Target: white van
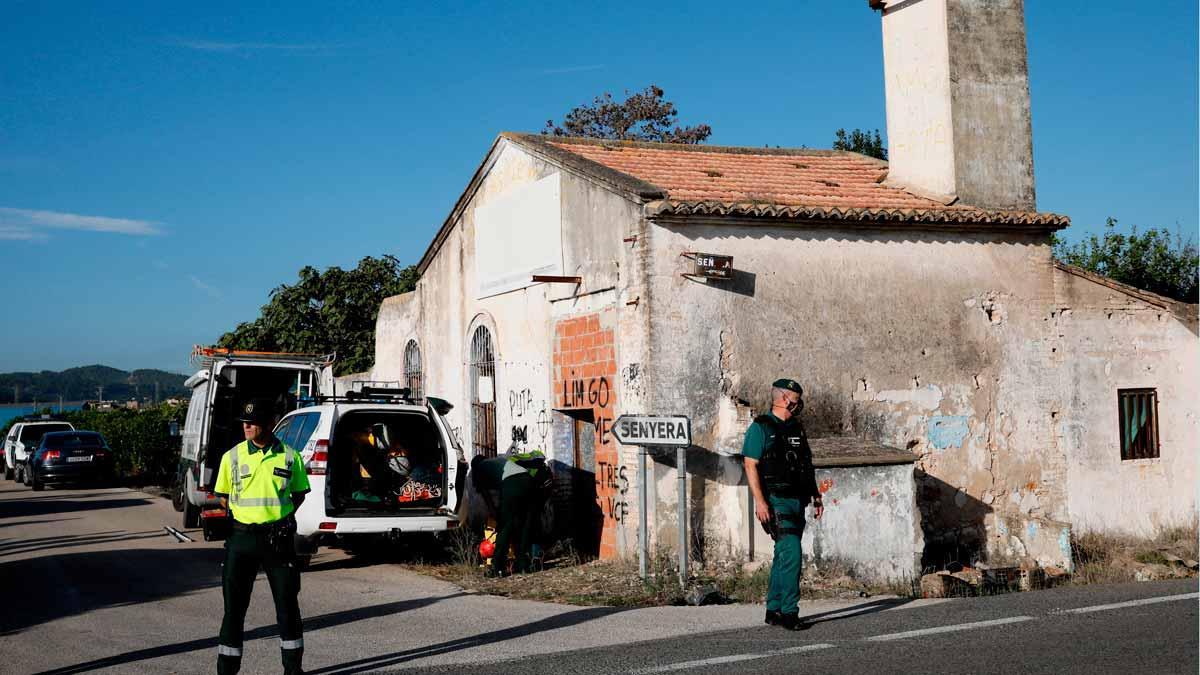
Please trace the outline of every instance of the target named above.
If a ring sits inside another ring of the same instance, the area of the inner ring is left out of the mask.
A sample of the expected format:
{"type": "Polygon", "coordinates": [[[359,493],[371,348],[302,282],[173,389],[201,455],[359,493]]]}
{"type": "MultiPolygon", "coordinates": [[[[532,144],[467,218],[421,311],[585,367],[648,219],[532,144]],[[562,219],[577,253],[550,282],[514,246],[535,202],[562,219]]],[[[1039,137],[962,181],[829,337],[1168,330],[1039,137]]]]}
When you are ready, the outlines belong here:
{"type": "Polygon", "coordinates": [[[408,390],[365,387],[338,397],[320,397],[316,405],[299,408],[282,419],[273,431],[281,441],[301,452],[312,490],[297,511],[297,549],[304,563],[315,553],[323,537],[352,537],[446,531],[459,525],[457,511],[467,471],[464,454],[444,417],[452,406],[437,398],[409,399],[408,390]]]}
{"type": "Polygon", "coordinates": [[[183,512],[183,528],[199,527],[201,509],[220,508],[219,500],[212,492],[221,458],[225,452],[244,439],[238,415],[244,404],[254,398],[267,398],[275,401],[278,414],[283,414],[293,410],[306,401],[314,401],[321,392],[322,382],[332,388],[331,356],[303,354],[251,352],[197,347],[191,356],[200,368],[184,383],[192,392],[182,432],[181,452],[174,496],[175,509],[183,512]]]}

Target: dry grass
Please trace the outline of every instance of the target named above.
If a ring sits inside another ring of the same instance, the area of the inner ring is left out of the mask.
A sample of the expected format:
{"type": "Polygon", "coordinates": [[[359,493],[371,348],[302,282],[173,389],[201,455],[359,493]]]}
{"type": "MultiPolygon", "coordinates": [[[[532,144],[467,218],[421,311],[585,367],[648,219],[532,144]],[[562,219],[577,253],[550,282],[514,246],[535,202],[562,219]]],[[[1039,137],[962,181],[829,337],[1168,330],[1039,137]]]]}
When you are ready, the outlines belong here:
{"type": "Polygon", "coordinates": [[[1166,529],[1156,537],[1148,538],[1092,532],[1077,533],[1072,540],[1072,550],[1075,567],[1072,584],[1119,583],[1138,580],[1138,571],[1150,566],[1161,566],[1166,569],[1154,568],[1156,573],[1179,577],[1195,577],[1196,571],[1171,562],[1171,557],[1194,561],[1200,559],[1200,543],[1198,525],[1194,521],[1191,525],[1166,529]]]}
{"type": "MultiPolygon", "coordinates": [[[[472,591],[507,597],[588,606],[640,607],[684,604],[686,595],[679,585],[677,562],[671,554],[656,554],[649,563],[647,580],[640,579],[637,560],[584,561],[568,549],[549,552],[545,569],[534,574],[499,578],[488,578],[476,557],[439,564],[417,563],[407,564],[408,569],[447,581],[472,591]]],[[[884,594],[912,597],[912,583],[875,583],[857,578],[852,567],[838,561],[825,561],[819,566],[807,566],[801,587],[802,598],[857,598],[884,594]]],[[[770,565],[748,565],[738,562],[713,562],[690,570],[689,588],[714,586],[728,602],[759,603],[764,601],[769,580],[770,565]]]]}

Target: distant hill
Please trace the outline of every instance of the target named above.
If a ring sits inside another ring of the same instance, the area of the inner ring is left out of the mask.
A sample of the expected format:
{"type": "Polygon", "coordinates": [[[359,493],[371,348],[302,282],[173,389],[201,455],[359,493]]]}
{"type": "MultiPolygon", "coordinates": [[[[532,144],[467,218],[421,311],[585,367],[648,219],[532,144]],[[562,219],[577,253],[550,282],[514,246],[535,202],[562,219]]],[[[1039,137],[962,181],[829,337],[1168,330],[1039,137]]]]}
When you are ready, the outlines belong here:
{"type": "Polygon", "coordinates": [[[183,397],[189,394],[183,384],[187,376],[154,369],[141,369],[130,372],[100,365],[93,365],[67,369],[63,371],[17,372],[0,374],[0,404],[19,402],[24,403],[56,401],[60,395],[66,401],[94,400],[98,398],[101,386],[105,400],[126,400],[133,399],[152,400],[155,395],[155,384],[158,383],[158,396],[160,400],[172,397],[183,397]],[[14,400],[14,394],[19,394],[19,401],[14,400]]]}

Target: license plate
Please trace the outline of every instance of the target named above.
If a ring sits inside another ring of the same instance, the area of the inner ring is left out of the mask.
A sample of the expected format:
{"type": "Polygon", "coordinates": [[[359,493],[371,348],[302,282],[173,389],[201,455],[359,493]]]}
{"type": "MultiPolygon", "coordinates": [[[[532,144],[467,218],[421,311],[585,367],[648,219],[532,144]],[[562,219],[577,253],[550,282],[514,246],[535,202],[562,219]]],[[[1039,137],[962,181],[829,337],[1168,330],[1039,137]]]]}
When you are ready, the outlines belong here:
{"type": "Polygon", "coordinates": [[[89,455],[87,456],[70,457],[66,459],[69,462],[89,462],[93,460],[93,456],[89,455]]]}

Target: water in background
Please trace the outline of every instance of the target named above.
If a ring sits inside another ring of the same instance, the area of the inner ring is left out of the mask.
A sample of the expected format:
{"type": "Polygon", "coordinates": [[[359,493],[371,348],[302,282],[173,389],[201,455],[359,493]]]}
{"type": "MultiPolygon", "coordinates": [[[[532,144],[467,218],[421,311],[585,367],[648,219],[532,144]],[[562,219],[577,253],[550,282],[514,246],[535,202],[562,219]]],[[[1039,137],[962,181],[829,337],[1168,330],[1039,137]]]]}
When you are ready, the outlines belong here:
{"type": "MultiPolygon", "coordinates": [[[[4,426],[10,420],[15,417],[34,414],[35,408],[32,404],[24,404],[18,405],[8,404],[6,405],[0,405],[0,427],[4,426]]],[[[80,410],[81,404],[77,403],[64,403],[62,408],[63,412],[80,410]]],[[[41,410],[48,407],[56,414],[59,410],[57,402],[51,405],[45,404],[39,404],[36,409],[41,410]]]]}

